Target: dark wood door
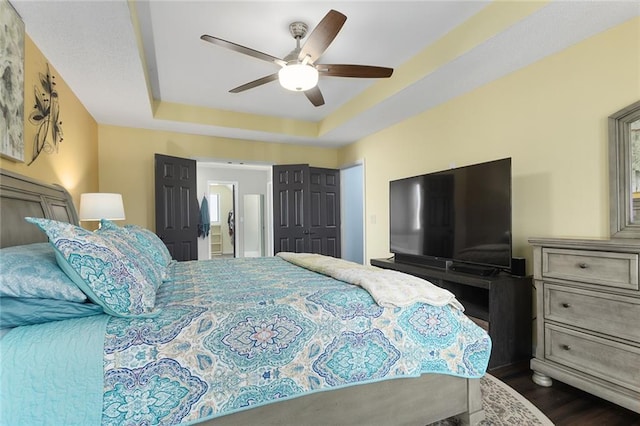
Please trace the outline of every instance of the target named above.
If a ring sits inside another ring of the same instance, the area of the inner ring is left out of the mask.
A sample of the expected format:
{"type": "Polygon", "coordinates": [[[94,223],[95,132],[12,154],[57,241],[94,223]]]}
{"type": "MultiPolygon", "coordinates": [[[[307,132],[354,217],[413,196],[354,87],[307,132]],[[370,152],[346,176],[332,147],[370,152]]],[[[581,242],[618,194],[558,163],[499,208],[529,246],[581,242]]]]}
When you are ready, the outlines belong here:
{"type": "Polygon", "coordinates": [[[274,254],[281,251],[296,252],[309,252],[308,237],[308,231],[306,222],[308,202],[304,199],[308,199],[308,178],[309,168],[307,164],[299,165],[282,165],[273,167],[274,216],[274,254]]]}
{"type": "Polygon", "coordinates": [[[308,164],[280,165],[273,167],[274,215],[274,253],[282,251],[316,253],[338,257],[340,256],[340,249],[339,170],[309,167],[308,164]]]}
{"type": "Polygon", "coordinates": [[[174,259],[179,261],[192,260],[198,260],[197,243],[197,226],[199,218],[199,210],[197,196],[196,161],[182,158],[155,154],[155,193],[156,233],[163,241],[174,259]]]}
{"type": "Polygon", "coordinates": [[[340,170],[309,167],[309,216],[307,221],[308,225],[310,246],[309,252],[323,254],[340,258],[340,247],[340,170]]]}

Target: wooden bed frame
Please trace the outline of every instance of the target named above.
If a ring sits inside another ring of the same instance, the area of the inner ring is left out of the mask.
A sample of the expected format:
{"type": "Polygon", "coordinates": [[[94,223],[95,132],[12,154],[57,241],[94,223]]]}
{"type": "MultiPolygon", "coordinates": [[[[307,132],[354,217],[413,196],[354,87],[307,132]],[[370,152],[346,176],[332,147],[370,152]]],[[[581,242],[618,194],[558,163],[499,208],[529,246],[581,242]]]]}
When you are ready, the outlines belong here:
{"type": "MultiPolygon", "coordinates": [[[[470,379],[438,374],[425,374],[417,378],[396,379],[320,392],[254,408],[217,418],[203,423],[207,425],[218,426],[246,424],[280,425],[424,425],[453,416],[459,417],[463,424],[476,424],[484,419],[479,379],[470,379]]],[[[5,247],[46,241],[46,236],[35,226],[25,221],[24,216],[44,217],[78,224],[78,218],[70,195],[63,187],[42,183],[27,177],[0,169],[0,247],[5,247]]]]}

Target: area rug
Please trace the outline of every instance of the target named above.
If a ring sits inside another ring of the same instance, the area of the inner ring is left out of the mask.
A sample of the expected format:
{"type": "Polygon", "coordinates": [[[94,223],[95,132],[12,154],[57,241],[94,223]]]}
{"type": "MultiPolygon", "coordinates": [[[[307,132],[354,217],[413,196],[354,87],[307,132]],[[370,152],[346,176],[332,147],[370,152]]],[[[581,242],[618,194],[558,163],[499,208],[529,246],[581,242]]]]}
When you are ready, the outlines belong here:
{"type": "MultiPolygon", "coordinates": [[[[481,380],[482,401],[485,412],[486,419],[479,424],[485,426],[511,426],[515,425],[522,426],[553,426],[552,422],[538,409],[531,403],[513,389],[501,381],[487,373],[481,380]]],[[[452,426],[460,424],[457,419],[448,419],[434,423],[428,426],[452,426]]]]}

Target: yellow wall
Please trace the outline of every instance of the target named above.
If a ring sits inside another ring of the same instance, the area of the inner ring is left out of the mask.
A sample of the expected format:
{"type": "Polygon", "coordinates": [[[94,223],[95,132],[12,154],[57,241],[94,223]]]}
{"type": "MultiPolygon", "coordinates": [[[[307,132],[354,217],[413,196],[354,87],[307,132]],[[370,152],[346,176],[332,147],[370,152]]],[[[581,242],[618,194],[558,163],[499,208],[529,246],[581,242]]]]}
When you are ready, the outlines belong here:
{"type": "Polygon", "coordinates": [[[250,161],[277,164],[287,164],[306,163],[319,167],[337,167],[337,149],[322,148],[211,137],[170,132],[99,125],[99,171],[100,191],[122,193],[128,223],[136,224],[155,230],[154,153],[187,158],[210,159],[222,159],[234,161],[250,161]]]}
{"type": "Polygon", "coordinates": [[[527,239],[534,236],[575,237],[609,237],[609,225],[607,116],[640,99],[640,18],[636,18],[442,105],[368,137],[340,150],[339,163],[346,164],[361,159],[365,159],[366,215],[366,249],[368,258],[388,257],[388,181],[394,179],[449,168],[452,163],[458,166],[512,156],[514,255],[531,258],[527,239]]]}
{"type": "Polygon", "coordinates": [[[77,208],[79,204],[80,194],[84,192],[94,192],[98,190],[98,125],[87,111],[55,68],[54,64],[49,63],[50,71],[54,76],[59,97],[60,117],[62,121],[63,139],[57,153],[41,153],[31,165],[26,166],[32,160],[33,142],[38,127],[29,122],[28,118],[33,110],[34,100],[34,86],[40,87],[39,73],[46,73],[46,65],[48,61],[28,36],[25,36],[25,88],[24,113],[25,121],[24,128],[25,162],[21,163],[2,158],[0,162],[1,168],[25,175],[47,183],[57,183],[63,185],[71,193],[77,208]]]}

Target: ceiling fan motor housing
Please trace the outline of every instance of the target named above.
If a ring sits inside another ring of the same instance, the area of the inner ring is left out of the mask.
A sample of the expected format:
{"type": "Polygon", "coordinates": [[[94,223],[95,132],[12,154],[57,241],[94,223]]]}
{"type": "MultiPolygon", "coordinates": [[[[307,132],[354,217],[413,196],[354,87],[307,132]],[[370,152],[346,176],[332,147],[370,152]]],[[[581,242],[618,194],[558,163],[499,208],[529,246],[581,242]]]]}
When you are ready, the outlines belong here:
{"type": "Polygon", "coordinates": [[[299,21],[294,21],[296,22],[292,22],[289,26],[289,30],[291,34],[295,39],[299,40],[305,37],[307,33],[308,29],[308,27],[306,23],[299,21]]]}

